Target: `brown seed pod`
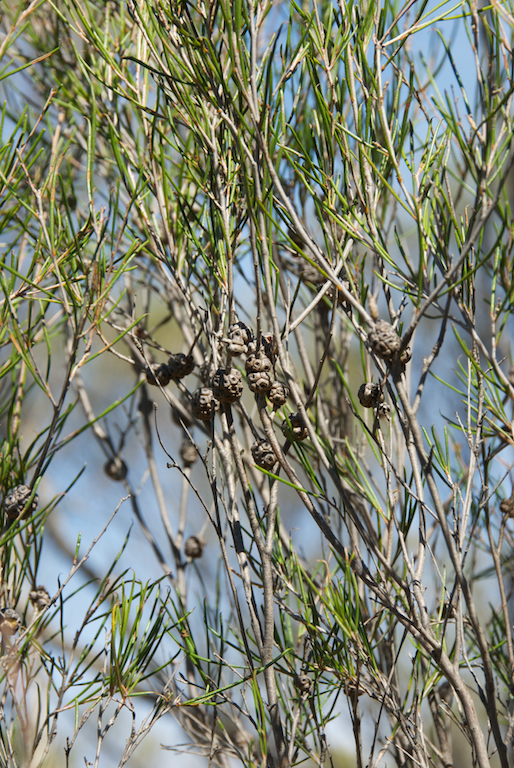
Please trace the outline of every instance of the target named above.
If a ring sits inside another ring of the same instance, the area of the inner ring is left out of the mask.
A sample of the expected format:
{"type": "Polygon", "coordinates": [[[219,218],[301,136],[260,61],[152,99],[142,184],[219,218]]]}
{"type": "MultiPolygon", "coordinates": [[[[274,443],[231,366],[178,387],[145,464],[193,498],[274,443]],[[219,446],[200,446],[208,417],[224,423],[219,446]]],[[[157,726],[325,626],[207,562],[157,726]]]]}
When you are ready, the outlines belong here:
{"type": "Polygon", "coordinates": [[[47,589],[43,585],[38,586],[29,593],[29,598],[38,611],[44,610],[50,603],[51,599],[47,589]]]}
{"type": "Polygon", "coordinates": [[[187,557],[192,559],[196,559],[201,557],[206,543],[204,537],[197,535],[191,535],[186,541],[184,547],[184,552],[187,557]]]}
{"type": "Polygon", "coordinates": [[[183,462],[185,467],[189,467],[197,461],[198,457],[198,452],[196,448],[190,441],[185,439],[181,445],[180,452],[181,458],[183,462]]]}
{"type": "MultiPolygon", "coordinates": [[[[273,333],[265,333],[261,335],[261,341],[259,349],[259,353],[261,351],[269,358],[273,366],[278,350],[278,349],[275,337],[273,333]]],[[[257,340],[253,340],[248,345],[248,354],[253,355],[257,353],[257,340]]]]}
{"type": "Polygon", "coordinates": [[[367,408],[374,408],[384,401],[384,396],[379,384],[370,382],[366,382],[360,386],[358,393],[358,397],[361,404],[362,405],[367,408]]]}
{"type": "Polygon", "coordinates": [[[273,366],[272,361],[261,348],[259,351],[249,354],[245,365],[249,386],[252,391],[257,393],[270,391],[273,383],[273,366]]]}
{"type": "Polygon", "coordinates": [[[167,366],[170,378],[174,380],[179,380],[192,373],[195,367],[195,363],[192,355],[186,355],[183,353],[177,353],[171,355],[168,360],[167,366]]]}
{"type": "Polygon", "coordinates": [[[509,499],[503,499],[500,504],[500,510],[503,516],[506,517],[514,518],[514,491],[509,499]]]}
{"type": "Polygon", "coordinates": [[[308,436],[308,431],[301,413],[297,412],[289,416],[288,419],[284,420],[281,426],[282,433],[290,442],[301,441],[305,440],[308,436]]]}
{"type": "Polygon", "coordinates": [[[248,353],[248,345],[253,339],[253,332],[242,320],[231,325],[228,331],[228,350],[232,356],[236,356],[248,353]]]}
{"type": "Polygon", "coordinates": [[[248,374],[248,385],[252,392],[257,393],[261,393],[268,392],[271,388],[273,382],[273,378],[272,374],[264,372],[260,372],[258,373],[254,373],[248,374]]]}
{"type": "Polygon", "coordinates": [[[256,465],[267,470],[271,470],[276,462],[277,458],[270,443],[267,439],[262,438],[255,441],[251,447],[251,452],[256,465]]]}
{"type": "Polygon", "coordinates": [[[312,687],[313,683],[312,679],[306,674],[301,674],[299,675],[294,675],[293,682],[295,687],[300,693],[304,695],[309,693],[312,687]]]}
{"type": "Polygon", "coordinates": [[[11,608],[5,608],[0,611],[0,633],[4,636],[10,637],[17,633],[21,625],[21,620],[19,614],[11,608]]]}
{"type": "Polygon", "coordinates": [[[267,393],[268,398],[275,408],[279,408],[285,404],[290,394],[290,390],[288,385],[282,382],[278,381],[274,381],[271,387],[267,393]]]}
{"type": "Polygon", "coordinates": [[[147,383],[153,386],[160,386],[164,387],[167,386],[170,380],[170,373],[166,364],[162,363],[160,364],[152,364],[146,373],[147,383]]]}
{"type": "Polygon", "coordinates": [[[219,408],[219,401],[214,397],[213,390],[209,387],[200,387],[193,392],[191,398],[191,409],[193,416],[200,420],[206,421],[210,420],[213,415],[219,408]]]}
{"type": "Polygon", "coordinates": [[[115,456],[107,460],[107,461],[104,465],[104,471],[109,477],[115,481],[120,481],[124,480],[127,475],[128,471],[127,465],[125,463],[119,456],[115,456]]]}
{"type": "Polygon", "coordinates": [[[401,340],[393,326],[382,320],[378,320],[374,328],[368,334],[368,341],[375,355],[380,358],[386,361],[390,361],[399,351],[401,344],[401,340]]]}
{"type": "Polygon", "coordinates": [[[212,379],[212,388],[214,395],[220,402],[227,403],[233,403],[241,397],[243,390],[243,386],[241,373],[237,369],[233,368],[227,369],[223,368],[219,368],[214,375],[212,379]]]}
{"type": "MultiPolygon", "coordinates": [[[[13,520],[19,516],[23,511],[32,493],[31,489],[25,485],[18,485],[5,497],[3,506],[7,517],[13,520]]],[[[36,493],[30,506],[27,510],[24,516],[30,516],[37,508],[39,499],[36,493]]]]}

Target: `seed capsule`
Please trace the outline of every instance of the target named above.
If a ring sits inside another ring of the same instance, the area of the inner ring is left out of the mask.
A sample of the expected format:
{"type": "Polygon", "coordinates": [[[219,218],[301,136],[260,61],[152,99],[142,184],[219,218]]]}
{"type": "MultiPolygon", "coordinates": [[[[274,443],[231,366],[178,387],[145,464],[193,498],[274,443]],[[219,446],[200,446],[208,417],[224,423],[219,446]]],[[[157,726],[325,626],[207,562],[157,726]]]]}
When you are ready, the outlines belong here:
{"type": "Polygon", "coordinates": [[[289,416],[289,420],[284,420],[281,426],[282,433],[290,442],[301,441],[305,440],[308,436],[308,431],[301,413],[297,412],[289,416]]]}
{"type": "Polygon", "coordinates": [[[500,504],[500,510],[503,516],[512,518],[514,515],[514,491],[509,499],[503,499],[500,504]]]}
{"type": "Polygon", "coordinates": [[[231,355],[237,356],[248,352],[248,345],[253,339],[253,331],[243,322],[240,321],[230,326],[228,333],[228,350],[231,355]]]}
{"type": "Polygon", "coordinates": [[[271,389],[273,382],[273,366],[272,361],[265,353],[262,349],[249,355],[246,361],[245,369],[246,368],[248,383],[251,390],[256,393],[266,392],[271,389]]]}
{"type": "Polygon", "coordinates": [[[282,382],[278,381],[274,381],[271,387],[267,393],[267,397],[276,408],[283,406],[286,402],[290,394],[290,390],[288,385],[282,382]]]}
{"type": "Polygon", "coordinates": [[[125,463],[119,456],[115,456],[107,460],[107,461],[104,465],[104,471],[109,477],[115,481],[121,481],[125,479],[127,475],[128,471],[127,465],[125,463]]]}
{"type": "Polygon", "coordinates": [[[306,674],[294,675],[293,681],[296,688],[301,694],[305,694],[309,693],[312,687],[313,682],[310,677],[306,674]]]}
{"type": "Polygon", "coordinates": [[[29,598],[38,611],[44,610],[50,603],[51,599],[46,587],[42,586],[36,586],[36,588],[29,593],[29,598]]]}
{"type": "Polygon", "coordinates": [[[198,457],[198,452],[195,446],[188,440],[184,440],[181,445],[180,452],[181,457],[185,467],[189,467],[197,461],[198,457]]]}
{"type": "Polygon", "coordinates": [[[401,340],[393,326],[385,321],[379,319],[374,328],[368,334],[368,340],[372,349],[376,356],[386,361],[390,361],[399,350],[401,345],[401,340]]]}
{"type": "Polygon", "coordinates": [[[192,355],[186,355],[183,353],[177,353],[171,355],[168,360],[167,366],[170,378],[174,380],[179,380],[192,373],[195,367],[195,363],[192,355]]]}
{"type": "MultiPolygon", "coordinates": [[[[265,333],[261,335],[261,341],[259,351],[262,351],[271,361],[274,364],[278,349],[277,343],[273,333],[265,333]]],[[[252,340],[248,346],[248,354],[253,356],[257,351],[257,340],[252,340]]]]}
{"type": "Polygon", "coordinates": [[[210,420],[212,415],[219,409],[219,402],[214,396],[213,390],[209,387],[201,387],[194,391],[191,397],[191,410],[194,417],[204,421],[210,420]]]}
{"type": "MultiPolygon", "coordinates": [[[[23,511],[32,493],[31,489],[25,485],[18,485],[5,497],[3,506],[7,517],[13,520],[19,516],[23,511]]],[[[35,493],[32,503],[26,512],[24,516],[29,516],[36,511],[38,504],[38,495],[35,493]]]]}
{"type": "Polygon", "coordinates": [[[277,459],[272,447],[268,440],[262,438],[253,443],[251,447],[251,452],[256,465],[264,469],[271,470],[276,462],[277,459]]]}
{"type": "Polygon", "coordinates": [[[21,625],[21,620],[19,615],[12,608],[6,608],[1,610],[0,611],[0,632],[4,637],[6,636],[10,637],[17,633],[21,625]]]}
{"type": "Polygon", "coordinates": [[[359,387],[358,395],[360,403],[367,408],[374,408],[384,401],[384,396],[381,388],[379,384],[370,382],[366,382],[359,387]]]}
{"type": "Polygon", "coordinates": [[[166,364],[162,363],[163,364],[152,364],[146,374],[147,383],[154,386],[160,386],[164,387],[168,385],[170,380],[170,373],[166,364]]]}
{"type": "Polygon", "coordinates": [[[212,390],[214,395],[220,402],[227,403],[233,403],[241,397],[243,390],[243,386],[241,373],[235,368],[228,369],[223,368],[219,368],[214,375],[212,381],[212,390]]]}
{"type": "Polygon", "coordinates": [[[205,546],[205,540],[202,536],[194,535],[188,538],[185,543],[184,547],[184,551],[187,557],[192,559],[196,559],[201,557],[205,546]]]}

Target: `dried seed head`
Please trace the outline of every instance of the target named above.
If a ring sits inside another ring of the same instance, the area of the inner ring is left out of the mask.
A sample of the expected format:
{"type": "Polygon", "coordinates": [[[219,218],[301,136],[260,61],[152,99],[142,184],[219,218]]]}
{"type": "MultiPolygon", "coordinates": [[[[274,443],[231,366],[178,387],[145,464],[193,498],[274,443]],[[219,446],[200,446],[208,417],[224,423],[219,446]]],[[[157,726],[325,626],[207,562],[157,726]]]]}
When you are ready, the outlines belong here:
{"type": "Polygon", "coordinates": [[[257,393],[270,391],[273,383],[273,365],[272,361],[266,354],[262,348],[259,351],[249,354],[245,364],[249,386],[252,391],[257,393]]]}
{"type": "MultiPolygon", "coordinates": [[[[271,361],[272,365],[274,364],[278,349],[275,337],[273,333],[263,333],[261,337],[259,352],[262,351],[271,361]]],[[[257,340],[252,340],[248,346],[248,354],[253,356],[257,351],[257,340]]]]}
{"type": "Polygon", "coordinates": [[[290,390],[288,385],[282,382],[278,381],[274,381],[272,385],[267,394],[267,396],[275,408],[279,408],[285,404],[290,394],[290,390]]]}
{"type": "Polygon", "coordinates": [[[17,612],[10,608],[6,608],[1,610],[0,611],[0,632],[4,637],[6,636],[10,637],[17,633],[21,625],[21,619],[17,612]]]}
{"type": "Polygon", "coordinates": [[[248,353],[248,345],[253,339],[253,331],[243,322],[239,321],[231,326],[228,331],[228,350],[232,356],[236,356],[248,353]]]}
{"type": "Polygon", "coordinates": [[[185,467],[189,467],[197,461],[198,457],[198,452],[195,446],[188,440],[184,440],[181,445],[180,452],[181,457],[185,467]]]}
{"type": "Polygon", "coordinates": [[[210,420],[213,415],[219,408],[219,401],[214,397],[213,390],[209,387],[202,387],[197,389],[192,393],[191,400],[191,409],[193,416],[201,420],[206,421],[210,420]]]}
{"type": "Polygon", "coordinates": [[[295,675],[293,679],[294,685],[299,692],[304,695],[309,693],[312,687],[313,683],[312,679],[306,674],[301,674],[299,675],[295,675]]]}
{"type": "Polygon", "coordinates": [[[170,373],[166,364],[162,363],[160,364],[152,364],[146,374],[147,383],[150,385],[166,387],[170,380],[170,373]]]}
{"type": "Polygon", "coordinates": [[[38,611],[44,610],[50,603],[51,599],[47,589],[43,586],[36,586],[36,588],[29,593],[29,598],[38,611]]]}
{"type": "Polygon", "coordinates": [[[261,393],[268,392],[271,388],[273,382],[273,378],[272,374],[264,372],[259,372],[257,373],[252,373],[248,374],[248,385],[252,392],[257,393],[261,393]]]}
{"type": "Polygon", "coordinates": [[[284,420],[281,426],[282,434],[291,442],[300,441],[305,440],[308,436],[308,431],[303,417],[301,413],[297,412],[289,416],[288,419],[284,420]]]}
{"type": "Polygon", "coordinates": [[[183,353],[177,353],[171,355],[168,360],[167,366],[170,378],[174,380],[179,380],[192,373],[195,367],[195,363],[192,355],[186,355],[183,353]]]}
{"type": "Polygon", "coordinates": [[[185,543],[184,548],[185,555],[189,558],[196,559],[201,557],[206,543],[204,537],[197,535],[193,535],[188,538],[185,543]]]}
{"type": "MultiPolygon", "coordinates": [[[[32,493],[31,489],[25,485],[18,485],[5,497],[3,506],[7,517],[13,520],[19,516],[23,511],[32,493]]],[[[32,502],[25,514],[25,516],[30,516],[37,509],[38,503],[38,495],[35,494],[32,502]]]]}
{"type": "Polygon", "coordinates": [[[391,360],[399,351],[401,344],[401,340],[393,326],[382,320],[378,320],[374,328],[368,334],[368,340],[372,349],[376,356],[386,361],[391,360]]]}
{"type": "Polygon", "coordinates": [[[272,361],[266,354],[263,349],[262,349],[257,352],[251,353],[246,360],[245,367],[247,373],[261,373],[259,372],[271,373],[273,366],[272,361]]]}
{"type": "Polygon", "coordinates": [[[374,408],[384,401],[384,397],[380,385],[376,383],[367,382],[361,385],[358,392],[359,401],[365,408],[374,408]]]}
{"type": "Polygon", "coordinates": [[[104,465],[104,471],[109,477],[115,481],[120,481],[124,480],[127,475],[128,471],[127,465],[125,463],[119,456],[115,456],[107,460],[107,461],[104,465]]]}
{"type": "Polygon", "coordinates": [[[241,373],[237,369],[233,368],[227,369],[223,368],[219,368],[214,375],[212,379],[212,388],[214,395],[220,402],[229,403],[233,403],[241,397],[243,390],[243,386],[241,373]]]}
{"type": "Polygon", "coordinates": [[[255,441],[251,447],[251,452],[256,465],[260,467],[268,470],[272,469],[277,460],[276,456],[270,443],[267,439],[262,438],[255,441]]]}
{"type": "Polygon", "coordinates": [[[500,511],[504,517],[509,517],[514,518],[514,491],[509,499],[503,499],[500,504],[500,511]]]}

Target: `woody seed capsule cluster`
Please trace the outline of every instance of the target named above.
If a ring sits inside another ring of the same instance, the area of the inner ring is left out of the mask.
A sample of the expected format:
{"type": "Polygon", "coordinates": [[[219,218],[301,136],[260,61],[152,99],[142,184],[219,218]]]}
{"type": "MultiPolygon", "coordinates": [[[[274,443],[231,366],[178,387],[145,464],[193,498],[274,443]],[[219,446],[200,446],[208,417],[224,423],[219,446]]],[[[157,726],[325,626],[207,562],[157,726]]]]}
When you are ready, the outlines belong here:
{"type": "Polygon", "coordinates": [[[244,323],[240,321],[230,326],[228,333],[228,350],[231,355],[236,356],[248,353],[248,345],[253,339],[253,331],[244,323]]]}
{"type": "Polygon", "coordinates": [[[167,365],[163,363],[161,364],[152,364],[146,374],[147,383],[150,385],[166,387],[170,380],[170,373],[167,365]]]}
{"type": "Polygon", "coordinates": [[[301,413],[297,412],[289,416],[289,424],[287,419],[283,421],[281,428],[283,435],[291,442],[300,441],[305,440],[308,436],[308,431],[301,413]]]}
{"type": "MultiPolygon", "coordinates": [[[[275,336],[272,332],[261,334],[261,342],[260,347],[264,352],[265,355],[270,359],[273,364],[278,353],[278,348],[275,336]]],[[[254,340],[248,344],[248,354],[251,355],[257,353],[257,340],[254,340]]]]}
{"type": "Polygon", "coordinates": [[[128,470],[127,466],[123,460],[119,456],[115,456],[107,460],[107,461],[104,465],[104,471],[112,480],[117,481],[122,481],[127,476],[128,470]]]}
{"type": "Polygon", "coordinates": [[[294,675],[294,684],[297,690],[302,694],[307,694],[311,690],[313,682],[310,677],[306,674],[294,675]]]}
{"type": "Polygon", "coordinates": [[[382,320],[378,320],[374,328],[368,334],[368,340],[372,349],[376,356],[387,362],[391,360],[399,351],[401,344],[401,340],[393,326],[382,320]]]}
{"type": "Polygon", "coordinates": [[[286,402],[290,394],[290,390],[288,385],[282,382],[278,381],[274,381],[270,389],[267,394],[267,396],[271,403],[277,408],[283,406],[286,402]]]}
{"type": "Polygon", "coordinates": [[[374,408],[384,401],[384,397],[380,385],[376,383],[368,382],[361,385],[358,392],[359,401],[365,408],[374,408]]]}
{"type": "Polygon", "coordinates": [[[29,593],[29,598],[38,611],[44,610],[50,603],[51,599],[47,589],[43,585],[38,586],[29,593]]]}
{"type": "Polygon", "coordinates": [[[509,499],[503,499],[500,504],[500,510],[505,517],[514,517],[514,491],[509,499]]]}
{"type": "Polygon", "coordinates": [[[184,440],[181,445],[180,452],[181,457],[185,467],[189,467],[197,461],[198,457],[198,452],[195,446],[188,440],[184,440]]]}
{"type": "Polygon", "coordinates": [[[167,367],[171,379],[175,380],[179,380],[190,374],[194,370],[195,366],[194,360],[192,355],[186,355],[183,353],[177,353],[171,355],[168,360],[167,367]]]}
{"type": "Polygon", "coordinates": [[[5,608],[0,611],[0,632],[4,637],[6,636],[10,637],[17,633],[21,625],[21,620],[19,614],[11,608],[5,608]]]}
{"type": "Polygon", "coordinates": [[[187,557],[192,559],[196,559],[201,557],[205,546],[205,539],[201,536],[195,535],[191,535],[186,541],[184,547],[184,552],[187,557]]]}
{"type": "Polygon", "coordinates": [[[249,355],[246,361],[246,370],[250,389],[256,393],[266,392],[271,389],[273,382],[272,360],[268,357],[262,349],[249,355]]]}
{"type": "Polygon", "coordinates": [[[276,456],[271,445],[267,439],[262,438],[255,441],[251,447],[251,452],[256,465],[260,467],[268,470],[272,469],[277,460],[276,456]]]}
{"type": "Polygon", "coordinates": [[[226,403],[233,403],[241,397],[243,390],[243,386],[241,373],[237,369],[231,368],[232,369],[219,368],[214,375],[212,381],[212,390],[215,398],[221,402],[226,403]]]}
{"type": "Polygon", "coordinates": [[[209,387],[201,387],[194,391],[191,398],[191,409],[193,416],[201,420],[206,421],[210,420],[212,415],[219,409],[219,401],[214,396],[213,390],[209,387]]]}
{"type": "MultiPolygon", "coordinates": [[[[18,485],[5,497],[3,506],[7,517],[13,520],[19,516],[23,511],[32,493],[31,489],[25,485],[18,485]]],[[[37,509],[38,503],[38,495],[35,493],[32,503],[26,513],[27,516],[33,513],[37,509]]]]}

